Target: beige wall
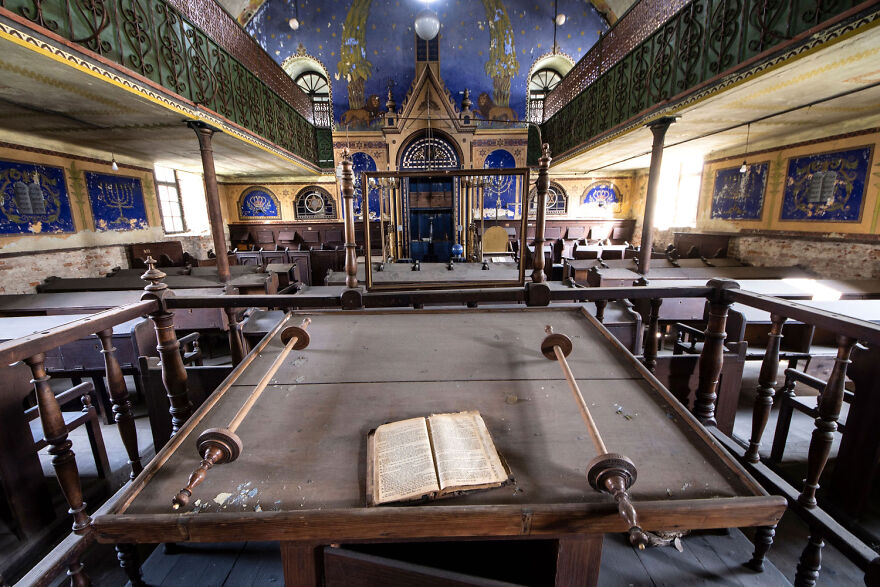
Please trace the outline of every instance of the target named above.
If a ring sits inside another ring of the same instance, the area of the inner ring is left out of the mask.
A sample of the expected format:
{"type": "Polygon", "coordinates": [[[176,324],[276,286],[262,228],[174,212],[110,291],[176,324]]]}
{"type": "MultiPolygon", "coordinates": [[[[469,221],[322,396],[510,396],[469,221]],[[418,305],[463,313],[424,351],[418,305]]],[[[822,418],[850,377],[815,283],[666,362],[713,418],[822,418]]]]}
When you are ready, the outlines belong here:
{"type": "MultiPolygon", "coordinates": [[[[212,247],[210,233],[196,217],[199,206],[185,204],[185,214],[192,211],[198,230],[190,234],[165,236],[158,206],[152,169],[123,165],[114,173],[110,163],[22,145],[1,145],[0,159],[63,167],[75,232],[63,234],[36,234],[0,236],[0,294],[33,293],[37,285],[49,276],[66,277],[96,277],[108,274],[114,267],[128,268],[127,244],[168,240],[181,240],[185,251],[198,258],[205,258],[207,249],[212,247]],[[85,185],[84,171],[91,171],[140,178],[149,225],[146,229],[127,231],[96,231],[85,185]]],[[[200,181],[199,176],[188,175],[183,184],[200,181]]]]}
{"type": "Polygon", "coordinates": [[[699,208],[697,218],[697,231],[712,231],[735,232],[748,229],[838,234],[877,234],[880,209],[880,132],[875,131],[868,133],[859,133],[854,136],[833,137],[825,140],[783,147],[748,155],[749,163],[769,162],[768,178],[761,220],[735,221],[710,218],[715,174],[718,169],[738,166],[743,161],[744,153],[722,159],[708,160],[704,166],[699,208]],[[861,218],[859,222],[783,221],[780,218],[789,158],[859,147],[873,145],[873,158],[863,199],[861,218]]]}

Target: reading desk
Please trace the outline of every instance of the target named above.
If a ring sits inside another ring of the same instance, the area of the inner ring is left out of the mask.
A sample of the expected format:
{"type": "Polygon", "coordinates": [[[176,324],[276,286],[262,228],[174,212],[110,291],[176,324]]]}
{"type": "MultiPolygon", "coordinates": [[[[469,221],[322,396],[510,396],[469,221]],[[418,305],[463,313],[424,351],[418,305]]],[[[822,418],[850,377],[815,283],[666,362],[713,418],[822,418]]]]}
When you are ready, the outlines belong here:
{"type": "Polygon", "coordinates": [[[592,317],[579,308],[547,308],[402,311],[297,312],[270,331],[138,477],[113,508],[93,521],[99,540],[110,543],[215,542],[250,540],[280,540],[287,585],[318,584],[321,577],[332,584],[324,570],[331,544],[469,539],[549,539],[558,541],[556,584],[596,584],[604,533],[627,530],[613,499],[590,488],[584,475],[596,453],[559,364],[541,355],[546,325],[572,339],[569,365],[609,451],[625,454],[635,463],[639,475],[629,492],[645,531],[774,525],[786,507],[783,497],[768,496],[669,393],[592,317]],[[388,421],[478,409],[516,482],[508,486],[418,505],[366,507],[367,436],[370,430],[388,421]],[[243,447],[237,460],[212,466],[184,508],[172,510],[172,500],[200,462],[195,439],[207,428],[228,426],[282,352],[281,330],[302,322],[310,316],[308,348],[290,351],[236,431],[243,447]]]}

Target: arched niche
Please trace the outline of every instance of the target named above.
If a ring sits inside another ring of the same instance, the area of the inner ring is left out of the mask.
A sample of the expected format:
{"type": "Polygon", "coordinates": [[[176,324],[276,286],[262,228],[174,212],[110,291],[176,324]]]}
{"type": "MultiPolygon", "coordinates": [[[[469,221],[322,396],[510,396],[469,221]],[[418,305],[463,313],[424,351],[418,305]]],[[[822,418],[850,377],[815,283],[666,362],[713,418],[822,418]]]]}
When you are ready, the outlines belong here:
{"type": "MultiPolygon", "coordinates": [[[[484,218],[491,219],[496,218],[513,219],[520,215],[516,212],[520,205],[517,198],[519,192],[518,185],[519,177],[511,175],[499,175],[490,178],[484,192],[483,214],[484,218]]],[[[483,165],[484,169],[508,169],[517,167],[514,155],[505,149],[495,149],[487,155],[483,165]]]]}
{"type": "Polygon", "coordinates": [[[338,218],[336,202],[330,193],[325,189],[319,186],[311,185],[300,190],[296,195],[293,202],[294,212],[294,216],[296,220],[329,220],[338,218]]]}
{"type": "Polygon", "coordinates": [[[408,137],[400,151],[398,159],[398,166],[399,170],[457,169],[461,168],[463,157],[455,141],[442,131],[432,130],[429,135],[426,131],[420,131],[408,137]]]}
{"type": "Polygon", "coordinates": [[[237,206],[240,220],[258,220],[281,219],[281,208],[279,200],[275,194],[269,189],[263,186],[252,186],[245,189],[239,197],[237,206]]]}
{"type": "MultiPolygon", "coordinates": [[[[568,210],[568,194],[562,186],[555,182],[551,181],[549,185],[545,212],[549,215],[565,215],[568,210]]],[[[536,217],[537,190],[534,186],[529,193],[529,217],[536,217]]]]}

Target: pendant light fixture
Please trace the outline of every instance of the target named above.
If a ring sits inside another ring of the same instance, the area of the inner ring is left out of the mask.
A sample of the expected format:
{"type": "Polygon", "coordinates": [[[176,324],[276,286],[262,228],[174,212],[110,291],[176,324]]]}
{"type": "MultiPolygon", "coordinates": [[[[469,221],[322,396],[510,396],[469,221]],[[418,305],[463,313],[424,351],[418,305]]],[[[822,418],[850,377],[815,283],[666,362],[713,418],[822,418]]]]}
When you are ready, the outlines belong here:
{"type": "Polygon", "coordinates": [[[415,32],[422,40],[427,41],[433,40],[439,32],[440,26],[440,22],[437,13],[429,8],[426,0],[424,9],[417,14],[414,24],[415,32]]]}
{"type": "Polygon", "coordinates": [[[741,167],[740,168],[740,173],[745,173],[748,171],[748,167],[747,160],[749,144],[750,128],[750,122],[747,126],[747,137],[745,150],[744,159],[741,167]]]}
{"type": "Polygon", "coordinates": [[[111,169],[114,171],[118,171],[119,169],[118,165],[115,159],[115,155],[111,155],[111,169]]]}

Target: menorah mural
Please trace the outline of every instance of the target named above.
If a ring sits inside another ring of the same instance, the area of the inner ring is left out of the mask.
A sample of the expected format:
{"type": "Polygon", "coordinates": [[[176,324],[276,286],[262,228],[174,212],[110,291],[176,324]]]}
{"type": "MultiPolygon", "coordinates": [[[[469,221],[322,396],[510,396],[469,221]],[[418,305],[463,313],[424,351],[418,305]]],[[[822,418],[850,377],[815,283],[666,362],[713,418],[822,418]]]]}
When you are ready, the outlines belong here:
{"type": "Polygon", "coordinates": [[[145,207],[143,193],[140,179],[90,172],[85,172],[87,188],[97,231],[120,230],[136,230],[149,228],[149,223],[145,207]]]}
{"type": "Polygon", "coordinates": [[[0,161],[0,234],[27,234],[73,232],[74,228],[63,169],[59,167],[55,167],[7,161],[0,161]]]}

